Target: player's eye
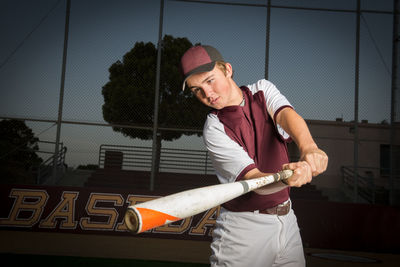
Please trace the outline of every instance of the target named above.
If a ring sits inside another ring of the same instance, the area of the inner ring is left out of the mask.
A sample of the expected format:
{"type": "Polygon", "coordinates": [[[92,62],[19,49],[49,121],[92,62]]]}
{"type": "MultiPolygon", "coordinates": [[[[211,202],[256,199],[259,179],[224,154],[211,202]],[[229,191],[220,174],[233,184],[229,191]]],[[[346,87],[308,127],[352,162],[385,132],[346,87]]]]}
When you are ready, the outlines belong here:
{"type": "Polygon", "coordinates": [[[198,87],[194,87],[196,88],[192,88],[192,93],[196,95],[200,93],[201,89],[198,87]]]}

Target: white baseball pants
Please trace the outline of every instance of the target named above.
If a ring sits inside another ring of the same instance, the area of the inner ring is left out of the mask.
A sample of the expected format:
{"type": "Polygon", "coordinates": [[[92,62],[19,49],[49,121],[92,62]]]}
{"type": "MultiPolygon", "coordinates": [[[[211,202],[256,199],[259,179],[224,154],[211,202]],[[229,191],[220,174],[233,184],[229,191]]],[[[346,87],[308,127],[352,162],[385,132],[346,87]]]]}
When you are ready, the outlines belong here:
{"type": "Polygon", "coordinates": [[[216,267],[222,266],[237,267],[275,267],[279,266],[292,267],[301,267],[305,266],[305,261],[303,248],[296,217],[292,209],[287,215],[281,216],[266,214],[261,214],[257,212],[231,212],[221,207],[221,212],[216,222],[216,227],[213,233],[213,241],[211,245],[212,254],[210,258],[211,266],[216,267]]]}

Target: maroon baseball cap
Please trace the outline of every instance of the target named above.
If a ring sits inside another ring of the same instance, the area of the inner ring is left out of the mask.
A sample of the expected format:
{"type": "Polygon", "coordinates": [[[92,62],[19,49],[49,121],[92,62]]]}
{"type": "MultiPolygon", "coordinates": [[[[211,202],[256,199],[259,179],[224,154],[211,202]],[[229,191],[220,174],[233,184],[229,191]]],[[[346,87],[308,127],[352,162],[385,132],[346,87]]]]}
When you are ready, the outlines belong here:
{"type": "Polygon", "coordinates": [[[192,75],[196,73],[207,72],[213,70],[217,61],[223,61],[223,57],[218,50],[211,46],[205,45],[200,45],[189,48],[181,58],[181,68],[184,78],[182,90],[186,89],[185,88],[186,80],[192,75]]]}

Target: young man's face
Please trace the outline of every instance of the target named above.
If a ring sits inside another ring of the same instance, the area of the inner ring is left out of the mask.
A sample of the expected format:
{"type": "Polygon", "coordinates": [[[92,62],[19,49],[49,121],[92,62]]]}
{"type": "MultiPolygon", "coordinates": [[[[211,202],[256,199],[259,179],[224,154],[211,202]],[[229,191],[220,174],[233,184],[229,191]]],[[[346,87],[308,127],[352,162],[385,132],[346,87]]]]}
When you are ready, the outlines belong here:
{"type": "Polygon", "coordinates": [[[226,62],[227,66],[226,76],[220,68],[216,65],[212,71],[208,72],[200,73],[191,75],[187,80],[187,85],[194,95],[204,104],[215,109],[221,109],[227,106],[232,105],[232,89],[230,80],[232,73],[232,68],[230,64],[226,62]]]}

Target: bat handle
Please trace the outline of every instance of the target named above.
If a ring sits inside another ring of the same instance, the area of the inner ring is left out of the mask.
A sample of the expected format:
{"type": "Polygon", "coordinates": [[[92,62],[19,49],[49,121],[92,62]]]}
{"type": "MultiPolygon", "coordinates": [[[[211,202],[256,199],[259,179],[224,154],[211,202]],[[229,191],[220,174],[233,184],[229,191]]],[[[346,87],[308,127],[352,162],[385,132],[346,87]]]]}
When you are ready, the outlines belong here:
{"type": "Polygon", "coordinates": [[[275,174],[274,173],[274,178],[276,182],[279,181],[281,181],[285,183],[286,184],[287,184],[286,180],[290,178],[293,174],[293,170],[284,170],[280,172],[279,172],[275,174]]]}

